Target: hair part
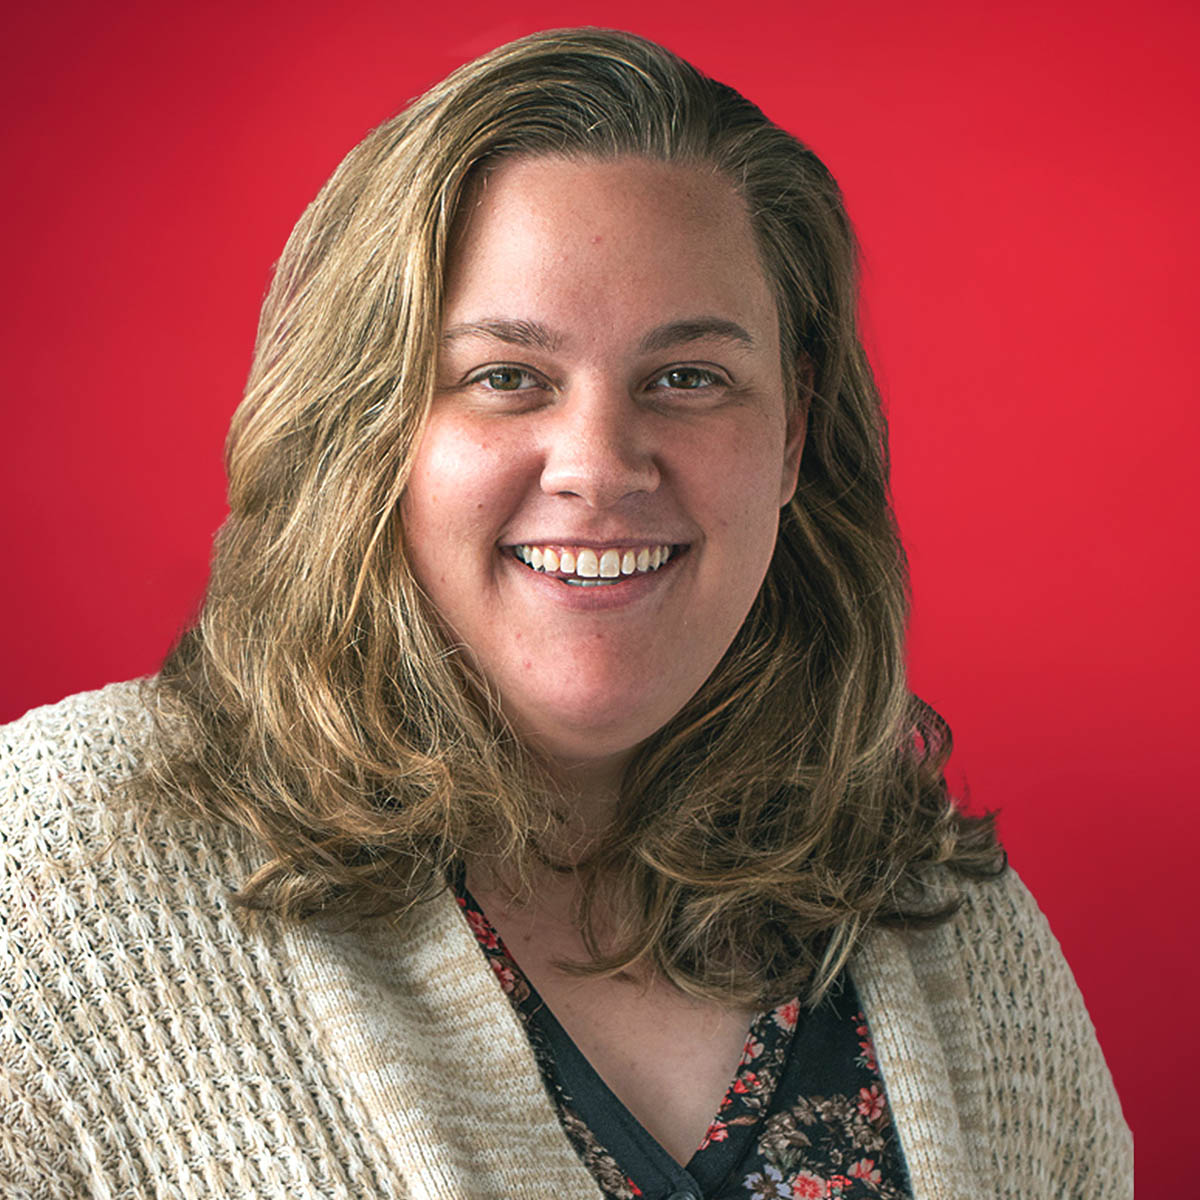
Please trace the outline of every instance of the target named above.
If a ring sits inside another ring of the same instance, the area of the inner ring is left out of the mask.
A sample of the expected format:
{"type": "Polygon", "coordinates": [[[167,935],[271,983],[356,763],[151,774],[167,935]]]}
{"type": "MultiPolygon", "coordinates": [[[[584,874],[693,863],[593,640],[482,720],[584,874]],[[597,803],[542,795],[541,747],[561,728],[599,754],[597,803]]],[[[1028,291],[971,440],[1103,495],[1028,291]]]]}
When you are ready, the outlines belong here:
{"type": "MultiPolygon", "coordinates": [[[[950,801],[942,773],[952,744],[946,722],[908,691],[903,658],[908,605],[906,564],[890,508],[886,432],[879,396],[856,330],[857,246],[836,184],[819,158],[745,99],[656,44],[626,33],[580,28],[531,35],[462,67],[353,149],[299,221],[286,246],[262,311],[252,371],[227,442],[230,514],[218,536],[204,611],[167,657],[156,687],[159,751],[138,788],[172,810],[233,823],[261,840],[269,860],[239,891],[240,902],[298,919],[323,911],[358,919],[400,911],[438,892],[457,861],[491,857],[527,883],[562,823],[544,768],[510,731],[486,683],[449,639],[406,566],[399,503],[432,397],[447,256],[464,192],[493,163],[516,156],[634,156],[711,167],[743,197],[776,300],[790,402],[807,408],[808,433],[796,496],[784,510],[775,554],[753,609],[720,665],[683,710],[635,752],[612,831],[580,867],[617,899],[614,936],[580,970],[611,972],[644,963],[692,993],[754,1003],[825,990],[869,924],[945,917],[924,884],[933,863],[967,874],[997,873],[1004,865],[989,819],[964,816],[950,801]]],[[[586,931],[594,926],[587,899],[580,916],[586,931]]]]}

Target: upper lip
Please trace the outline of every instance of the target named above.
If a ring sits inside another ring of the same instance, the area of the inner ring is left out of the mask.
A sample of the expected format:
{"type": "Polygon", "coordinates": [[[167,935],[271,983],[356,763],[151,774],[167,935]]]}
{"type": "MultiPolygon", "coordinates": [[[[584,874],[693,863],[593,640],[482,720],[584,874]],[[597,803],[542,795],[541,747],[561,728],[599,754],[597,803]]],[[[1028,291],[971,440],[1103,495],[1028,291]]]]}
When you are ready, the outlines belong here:
{"type": "Polygon", "coordinates": [[[553,535],[515,539],[501,544],[506,548],[510,548],[523,545],[530,546],[563,546],[602,549],[623,547],[628,548],[663,545],[679,546],[689,544],[683,539],[651,535],[634,537],[623,535],[607,539],[591,537],[578,537],[567,535],[553,535]]]}

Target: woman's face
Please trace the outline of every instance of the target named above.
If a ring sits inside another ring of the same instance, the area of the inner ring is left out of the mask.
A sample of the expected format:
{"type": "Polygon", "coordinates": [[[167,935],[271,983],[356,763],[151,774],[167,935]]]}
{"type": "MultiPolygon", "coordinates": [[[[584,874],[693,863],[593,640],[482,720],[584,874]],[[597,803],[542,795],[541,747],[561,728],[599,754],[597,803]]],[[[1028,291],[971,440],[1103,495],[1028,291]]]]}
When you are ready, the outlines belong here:
{"type": "Polygon", "coordinates": [[[772,557],[781,506],[794,492],[804,426],[785,412],[777,313],[742,203],[724,178],[708,170],[635,158],[605,161],[537,157],[504,161],[465,201],[449,266],[436,395],[402,505],[407,551],[415,577],[492,686],[517,732],[557,764],[606,776],[623,765],[633,748],[673,717],[713,671],[748,613],[772,557]]]}

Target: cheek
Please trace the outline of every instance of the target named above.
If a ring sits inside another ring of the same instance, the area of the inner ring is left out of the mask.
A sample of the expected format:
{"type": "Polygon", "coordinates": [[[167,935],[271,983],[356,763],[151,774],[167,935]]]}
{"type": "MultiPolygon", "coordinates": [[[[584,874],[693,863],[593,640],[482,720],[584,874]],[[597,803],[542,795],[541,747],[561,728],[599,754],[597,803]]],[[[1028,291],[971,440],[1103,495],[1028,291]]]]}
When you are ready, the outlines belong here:
{"type": "Polygon", "coordinates": [[[406,490],[404,510],[407,522],[411,523],[414,532],[429,525],[452,524],[461,519],[464,499],[485,490],[489,476],[489,449],[486,439],[474,438],[446,423],[431,422],[420,445],[406,490]]]}
{"type": "Polygon", "coordinates": [[[419,447],[400,508],[409,556],[420,582],[429,587],[432,564],[467,559],[484,544],[490,549],[499,522],[504,520],[520,492],[520,469],[510,448],[507,452],[501,439],[451,420],[431,420],[419,447]]]}
{"type": "Polygon", "coordinates": [[[690,493],[707,509],[707,526],[729,540],[732,551],[754,559],[762,556],[764,544],[773,547],[778,525],[780,485],[783,471],[783,437],[776,437],[774,427],[766,427],[749,434],[743,430],[731,433],[717,445],[694,454],[690,493]]]}

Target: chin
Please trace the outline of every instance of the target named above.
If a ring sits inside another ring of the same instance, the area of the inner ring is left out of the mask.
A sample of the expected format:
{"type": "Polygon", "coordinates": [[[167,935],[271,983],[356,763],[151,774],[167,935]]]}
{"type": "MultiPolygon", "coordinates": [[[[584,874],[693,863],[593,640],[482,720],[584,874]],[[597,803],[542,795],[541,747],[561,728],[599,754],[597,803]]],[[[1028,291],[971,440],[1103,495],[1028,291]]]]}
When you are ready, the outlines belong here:
{"type": "Polygon", "coordinates": [[[627,759],[633,751],[667,723],[681,707],[645,715],[643,719],[631,719],[631,707],[625,706],[612,709],[606,714],[594,708],[573,712],[560,708],[555,710],[553,719],[532,724],[521,722],[522,733],[555,763],[581,765],[591,762],[611,762],[616,759],[627,759]]]}
{"type": "Polygon", "coordinates": [[[550,670],[557,660],[550,653],[543,658],[540,672],[519,661],[493,682],[506,715],[515,732],[553,766],[608,762],[628,756],[678,714],[702,685],[711,668],[699,659],[693,662],[672,661],[651,649],[619,655],[581,651],[557,661],[567,669],[550,670]]]}

